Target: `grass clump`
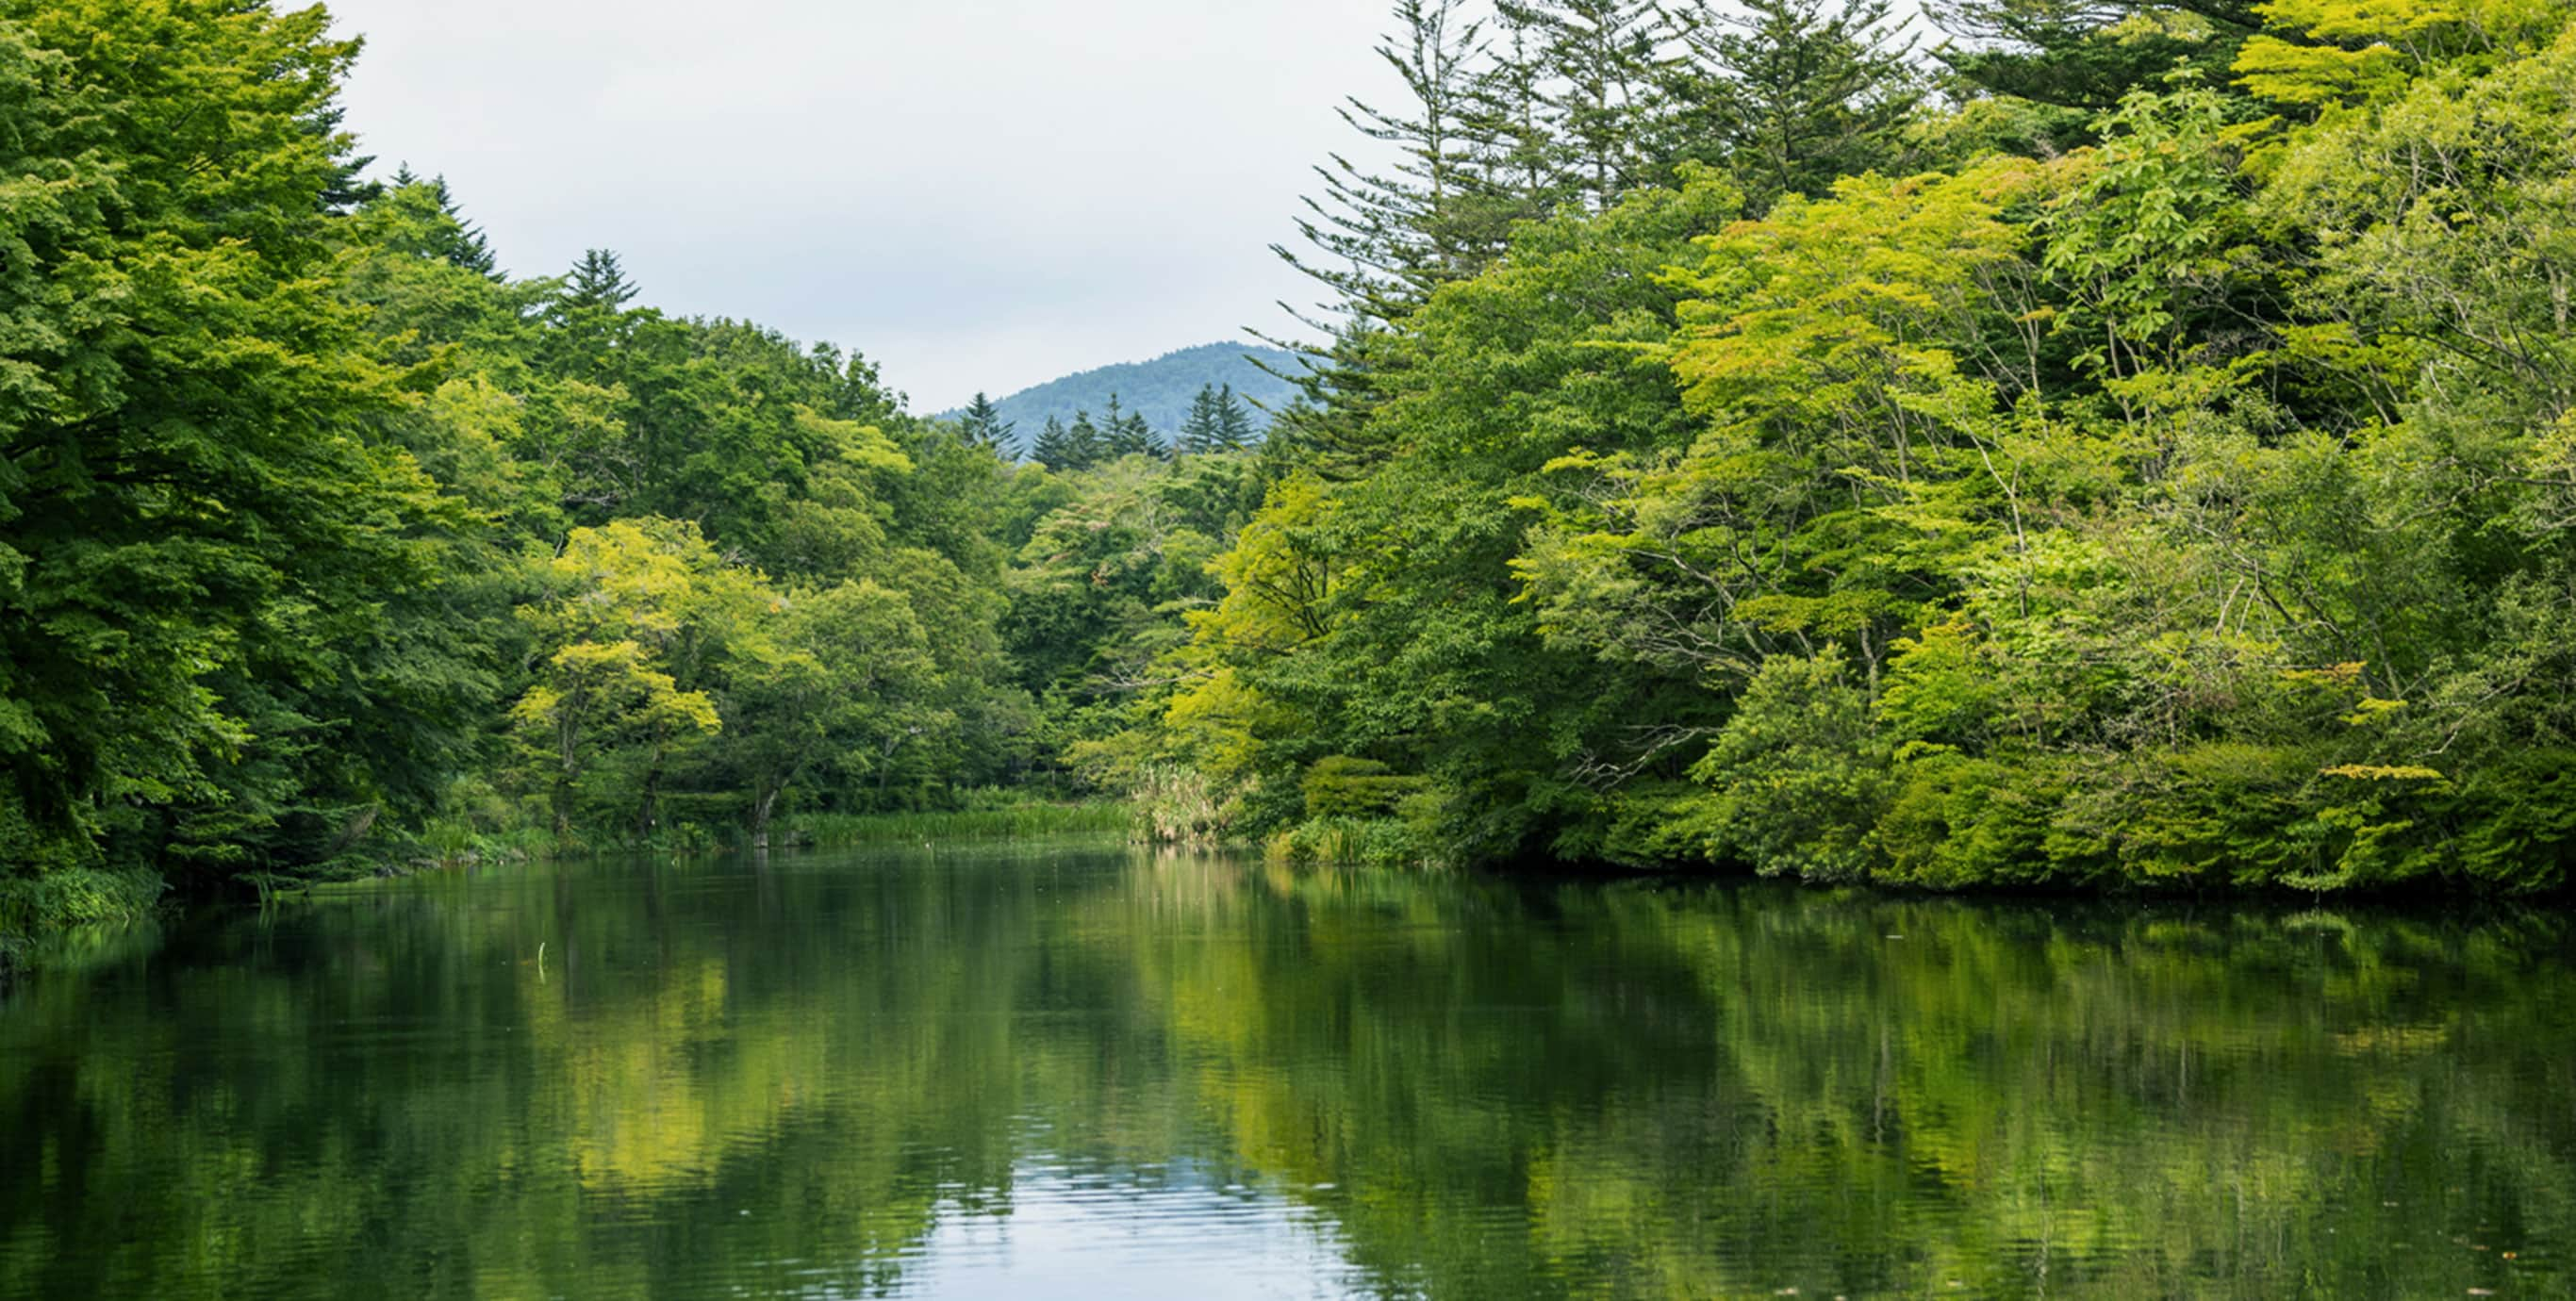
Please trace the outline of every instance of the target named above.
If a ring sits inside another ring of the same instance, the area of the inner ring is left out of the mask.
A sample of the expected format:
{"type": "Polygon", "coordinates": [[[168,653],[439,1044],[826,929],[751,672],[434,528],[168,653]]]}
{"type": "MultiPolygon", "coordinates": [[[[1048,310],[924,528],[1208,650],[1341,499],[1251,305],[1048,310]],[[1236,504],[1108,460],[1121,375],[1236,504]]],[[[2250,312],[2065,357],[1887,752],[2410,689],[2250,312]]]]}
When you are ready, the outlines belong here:
{"type": "Polygon", "coordinates": [[[1272,837],[1266,847],[1269,861],[1288,866],[1360,867],[1390,869],[1429,866],[1435,859],[1413,826],[1401,819],[1330,816],[1310,819],[1272,837]]]}
{"type": "Polygon", "coordinates": [[[1212,781],[1206,775],[1179,765],[1154,765],[1143,770],[1132,794],[1136,838],[1150,843],[1201,846],[1222,842],[1238,811],[1234,801],[1219,799],[1212,781]]]}

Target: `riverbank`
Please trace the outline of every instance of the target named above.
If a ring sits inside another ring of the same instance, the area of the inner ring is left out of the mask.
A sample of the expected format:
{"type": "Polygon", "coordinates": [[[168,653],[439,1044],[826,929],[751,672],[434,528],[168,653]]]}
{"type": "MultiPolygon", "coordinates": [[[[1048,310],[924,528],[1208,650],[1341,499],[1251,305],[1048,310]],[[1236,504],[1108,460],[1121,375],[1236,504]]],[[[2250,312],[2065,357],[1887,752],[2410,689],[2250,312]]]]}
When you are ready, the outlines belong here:
{"type": "MultiPolygon", "coordinates": [[[[2576,884],[2565,870],[2536,860],[2517,878],[2424,870],[2375,876],[2281,870],[2280,858],[2313,846],[2282,836],[2270,861],[2220,853],[2137,872],[2111,859],[2070,864],[2036,852],[2002,870],[1990,861],[1983,872],[1939,876],[1871,868],[1819,873],[1724,858],[1690,858],[1602,846],[1592,852],[1467,865],[1443,854],[1436,839],[1405,819],[1337,816],[1309,819],[1263,837],[1243,840],[1275,865],[1294,868],[1327,867],[1390,871],[1453,871],[1468,867],[1500,874],[1773,881],[1817,890],[1862,889],[1897,896],[1992,898],[2023,896],[2093,899],[2199,898],[2305,904],[2325,900],[2388,902],[2434,900],[2447,904],[2576,904],[2576,884]]],[[[1993,856],[1996,847],[1978,842],[1958,852],[1993,856]]],[[[1666,836],[1664,849],[1682,837],[1666,836]]]]}
{"type": "MultiPolygon", "coordinates": [[[[2065,876],[1934,884],[1897,878],[1812,879],[1760,871],[1749,865],[1645,861],[1594,856],[1473,865],[1473,871],[1499,878],[1562,876],[1703,881],[1770,880],[1809,889],[1865,891],[1886,896],[2111,900],[2213,899],[2246,904],[2312,905],[2322,899],[2378,903],[2431,900],[2466,907],[2513,903],[2571,903],[2569,889],[2501,890],[2445,877],[2319,887],[2237,874],[2215,862],[2203,873],[2151,877],[2065,876]]],[[[774,853],[1091,836],[1164,844],[1153,810],[1134,801],[1009,803],[996,800],[980,808],[853,815],[811,814],[781,819],[772,836],[774,853]]],[[[482,833],[434,829],[381,856],[344,858],[319,874],[249,874],[235,879],[265,896],[457,868],[638,855],[691,857],[749,851],[746,835],[687,827],[651,840],[595,840],[527,830],[482,833]]],[[[135,924],[171,906],[171,888],[152,872],[85,869],[0,881],[0,976],[29,967],[42,941],[85,927],[135,924]]],[[[1469,865],[1441,858],[1415,826],[1394,818],[1336,817],[1307,820],[1267,837],[1187,841],[1189,848],[1253,850],[1277,866],[1406,873],[1471,870],[1469,865]]]]}
{"type": "Polygon", "coordinates": [[[948,811],[846,815],[815,814],[785,820],[778,838],[780,848],[850,848],[880,845],[913,845],[951,840],[986,841],[1080,835],[1127,836],[1136,832],[1136,815],[1131,805],[1123,801],[1022,804],[948,811]]]}
{"type": "MultiPolygon", "coordinates": [[[[781,817],[771,829],[767,848],[778,850],[839,848],[943,840],[988,840],[1063,835],[1128,833],[1135,822],[1130,805],[1122,801],[1036,801],[1004,799],[984,792],[959,809],[850,814],[809,813],[781,817]]],[[[359,867],[354,875],[377,876],[449,867],[621,854],[693,855],[754,850],[763,848],[741,827],[682,823],[649,836],[554,833],[533,827],[489,832],[463,827],[435,826],[418,838],[417,852],[398,852],[359,867]]]]}
{"type": "Polygon", "coordinates": [[[0,980],[29,963],[40,939],[84,926],[130,924],[148,918],[159,905],[167,888],[160,877],[144,870],[108,871],[92,869],[70,869],[33,877],[0,879],[0,980]]]}
{"type": "MultiPolygon", "coordinates": [[[[244,872],[225,883],[261,897],[460,868],[635,855],[688,857],[750,851],[747,833],[688,826],[646,839],[562,836],[536,829],[482,829],[440,824],[372,854],[349,854],[307,873],[244,872]]],[[[796,852],[956,842],[979,843],[1057,837],[1129,837],[1136,827],[1132,806],[1123,801],[1017,802],[987,800],[981,808],[854,815],[812,814],[782,819],[772,835],[773,851],[796,852]]],[[[0,978],[33,965],[44,941],[86,927],[127,925],[143,921],[173,904],[173,886],[151,870],[70,869],[31,877],[0,877],[0,978]]]]}

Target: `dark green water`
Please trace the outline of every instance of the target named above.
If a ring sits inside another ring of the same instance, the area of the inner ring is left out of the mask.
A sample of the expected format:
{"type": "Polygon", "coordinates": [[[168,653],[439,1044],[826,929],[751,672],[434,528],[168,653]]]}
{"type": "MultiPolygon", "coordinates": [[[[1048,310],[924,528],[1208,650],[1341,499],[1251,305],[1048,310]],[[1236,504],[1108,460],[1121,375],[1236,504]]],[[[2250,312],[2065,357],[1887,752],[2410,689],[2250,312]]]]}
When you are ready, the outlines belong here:
{"type": "Polygon", "coordinates": [[[0,998],[0,1297],[1643,1296],[2569,1296],[2576,1283],[2576,929],[2562,913],[2438,921],[2429,910],[2311,912],[1933,901],[1790,890],[1279,873],[1251,864],[1111,850],[1020,849],[502,871],[431,877],[109,941],[0,998]]]}

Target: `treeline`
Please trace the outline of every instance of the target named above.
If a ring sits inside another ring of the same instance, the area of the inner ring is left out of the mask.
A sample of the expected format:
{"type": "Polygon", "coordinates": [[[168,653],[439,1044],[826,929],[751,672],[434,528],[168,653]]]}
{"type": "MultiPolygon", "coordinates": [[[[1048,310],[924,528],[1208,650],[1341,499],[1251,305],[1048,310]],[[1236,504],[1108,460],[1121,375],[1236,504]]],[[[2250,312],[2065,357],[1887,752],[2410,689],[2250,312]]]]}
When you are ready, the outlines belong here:
{"type": "MultiPolygon", "coordinates": [[[[1175,455],[1204,455],[1249,450],[1260,441],[1252,408],[1227,385],[1203,385],[1192,400],[1179,429],[1169,436],[1154,428],[1142,413],[1126,410],[1114,391],[1107,399],[1105,417],[1096,422],[1088,409],[1078,409],[1070,424],[1051,414],[1029,441],[1029,459],[1054,470],[1083,470],[1130,455],[1168,460],[1175,455]]],[[[1016,424],[1002,421],[997,409],[980,393],[964,414],[960,424],[972,436],[1006,448],[1016,424]]]]}
{"type": "Polygon", "coordinates": [[[2431,884],[2519,892],[2562,886],[2576,839],[2576,350],[2566,292],[2576,280],[2576,46],[2563,7],[2499,2],[2160,6],[1961,0],[1938,17],[1975,44],[1909,54],[1876,7],[1765,0],[1735,19],[1627,0],[1494,5],[1407,0],[1383,54],[1413,92],[1402,106],[1351,105],[1350,119],[1401,156],[1382,173],[1337,166],[1308,226],[1336,337],[1280,434],[1302,451],[1217,569],[1225,583],[1099,770],[1149,792],[1166,834],[1265,833],[1289,856],[1382,861],[1612,860],[1926,886],[2114,884],[2342,889],[2431,884]]]}

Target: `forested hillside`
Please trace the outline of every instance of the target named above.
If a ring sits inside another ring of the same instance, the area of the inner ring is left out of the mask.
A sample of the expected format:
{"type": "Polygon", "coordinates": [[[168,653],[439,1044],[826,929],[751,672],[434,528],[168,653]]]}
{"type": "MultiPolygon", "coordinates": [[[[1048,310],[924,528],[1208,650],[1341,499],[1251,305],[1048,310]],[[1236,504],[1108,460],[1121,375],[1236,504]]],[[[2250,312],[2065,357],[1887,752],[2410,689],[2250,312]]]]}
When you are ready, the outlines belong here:
{"type": "Polygon", "coordinates": [[[1384,55],[1412,84],[1411,104],[1351,114],[1405,157],[1378,176],[1344,168],[1313,226],[1315,271],[1346,309],[1334,373],[1279,435],[1306,449],[1217,568],[1227,589],[1145,699],[1118,766],[1167,795],[1166,826],[1257,828],[1292,855],[1379,861],[1615,860],[1941,888],[1993,885],[2556,888],[2576,847],[2576,357],[2565,292],[2576,269],[2576,45],[2565,6],[2497,1],[2151,6],[1960,0],[1938,16],[1976,51],[1910,55],[1878,5],[1758,0],[1743,19],[1619,0],[1481,6],[1408,0],[1384,55]]]}
{"type": "MultiPolygon", "coordinates": [[[[1178,350],[1148,361],[1110,365],[1059,378],[998,399],[989,399],[992,417],[1010,430],[1009,446],[1026,453],[1049,419],[1068,427],[1085,414],[1102,423],[1114,419],[1113,410],[1140,418],[1168,443],[1191,421],[1193,405],[1204,389],[1228,389],[1243,403],[1253,437],[1268,427],[1270,412],[1295,400],[1298,391],[1289,378],[1303,373],[1297,355],[1274,347],[1236,343],[1214,343],[1178,350]]],[[[962,409],[948,416],[960,419],[969,413],[962,409]]]]}
{"type": "Polygon", "coordinates": [[[1162,836],[1268,838],[1287,858],[1459,864],[1550,858],[1927,885],[2557,888],[2576,849],[2576,187],[2576,41],[2561,5],[2502,0],[2158,7],[1961,0],[1939,16],[1976,51],[1909,49],[1877,7],[1760,0],[1747,18],[1626,0],[1401,4],[1385,53],[1412,93],[1348,112],[1397,162],[1326,168],[1303,248],[1335,337],[1264,442],[1233,438],[1212,402],[1117,442],[1157,393],[1136,392],[1078,453],[1017,464],[990,410],[957,421],[909,416],[862,358],[737,321],[664,316],[602,251],[557,278],[509,280],[441,182],[369,178],[335,98],[357,52],[321,14],[229,0],[0,0],[0,762],[0,931],[128,909],[169,883],[195,891],[493,852],[761,841],[785,817],[950,806],[987,787],[1138,793],[1162,836]]]}

